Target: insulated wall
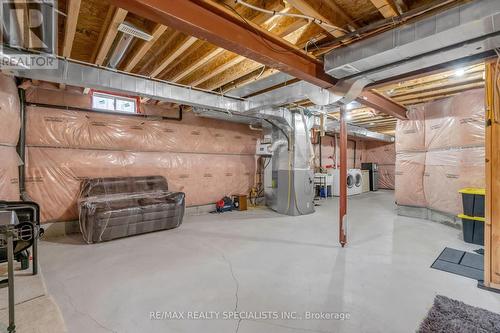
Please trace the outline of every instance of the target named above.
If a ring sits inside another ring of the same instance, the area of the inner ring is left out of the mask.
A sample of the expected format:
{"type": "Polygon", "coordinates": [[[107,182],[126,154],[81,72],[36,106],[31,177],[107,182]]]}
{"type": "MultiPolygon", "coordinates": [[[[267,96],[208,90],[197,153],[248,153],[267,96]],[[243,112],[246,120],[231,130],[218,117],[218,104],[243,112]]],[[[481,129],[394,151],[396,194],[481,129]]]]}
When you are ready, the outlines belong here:
{"type": "MultiPolygon", "coordinates": [[[[394,143],[389,143],[374,141],[366,141],[355,138],[349,138],[347,150],[348,160],[348,169],[356,168],[360,169],[362,163],[368,162],[377,163],[379,167],[379,188],[386,189],[394,189],[395,173],[395,147],[394,143]]],[[[333,136],[327,135],[321,138],[321,167],[327,169],[336,167],[339,163],[339,141],[333,136]]],[[[319,144],[315,145],[316,165],[318,168],[320,166],[319,161],[320,153],[319,148],[319,144]]]]}
{"type": "MultiPolygon", "coordinates": [[[[261,132],[252,131],[245,125],[197,117],[189,112],[185,113],[182,121],[152,119],[140,117],[71,110],[31,105],[27,107],[27,170],[26,189],[33,199],[41,204],[43,222],[77,219],[76,201],[82,178],[161,175],[165,176],[169,184],[169,190],[185,192],[187,206],[209,204],[215,202],[225,195],[246,194],[254,184],[255,164],[255,143],[261,132]]],[[[30,102],[39,103],[35,97],[43,95],[40,91],[29,94],[30,102]]]]}
{"type": "Polygon", "coordinates": [[[396,126],[396,162],[395,185],[395,198],[397,203],[401,205],[420,207],[425,207],[427,204],[424,191],[424,176],[425,170],[426,148],[425,135],[426,124],[425,120],[426,104],[409,106],[407,114],[408,120],[398,120],[396,126]]]}
{"type": "Polygon", "coordinates": [[[19,97],[17,87],[13,78],[0,74],[0,200],[6,200],[17,201],[20,199],[19,188],[19,173],[18,168],[20,160],[16,151],[16,146],[18,141],[20,126],[20,108],[19,97]]]}
{"type": "Polygon", "coordinates": [[[424,185],[423,180],[425,169],[425,162],[426,156],[425,152],[401,152],[397,154],[396,162],[395,181],[395,198],[397,203],[401,205],[415,206],[422,207],[426,206],[426,201],[424,191],[424,185]]]}
{"type": "Polygon", "coordinates": [[[377,163],[379,176],[378,187],[382,189],[395,189],[395,164],[396,158],[395,143],[389,143],[373,141],[367,141],[365,144],[365,149],[363,158],[363,162],[370,163],[377,163]]]}
{"type": "Polygon", "coordinates": [[[458,191],[462,188],[468,187],[485,188],[485,151],[484,147],[475,147],[473,148],[464,148],[430,151],[426,153],[424,183],[423,181],[426,202],[428,208],[456,215],[463,212],[461,197],[458,191]]]}
{"type": "MultiPolygon", "coordinates": [[[[332,135],[326,135],[321,138],[321,155],[320,153],[319,144],[314,145],[315,155],[315,163],[318,168],[320,166],[327,169],[334,168],[338,165],[340,156],[339,155],[339,143],[338,136],[336,137],[332,135]],[[321,165],[320,162],[320,154],[321,156],[321,165]]],[[[353,138],[349,138],[348,141],[347,153],[348,157],[348,168],[361,168],[361,164],[365,148],[364,141],[353,138]]]]}
{"type": "Polygon", "coordinates": [[[464,187],[485,187],[484,160],[485,120],[484,89],[477,89],[461,93],[452,97],[414,106],[409,109],[407,121],[398,121],[396,132],[397,165],[396,176],[396,200],[398,204],[423,207],[454,215],[461,213],[462,209],[461,199],[458,190],[464,187]]]}

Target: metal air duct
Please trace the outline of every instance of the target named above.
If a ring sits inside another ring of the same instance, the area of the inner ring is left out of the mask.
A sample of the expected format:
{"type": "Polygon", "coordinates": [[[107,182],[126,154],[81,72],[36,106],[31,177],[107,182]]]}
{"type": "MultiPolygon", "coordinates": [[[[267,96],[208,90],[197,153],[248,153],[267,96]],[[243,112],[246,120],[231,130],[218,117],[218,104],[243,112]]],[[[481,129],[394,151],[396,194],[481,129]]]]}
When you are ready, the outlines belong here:
{"type": "Polygon", "coordinates": [[[153,36],[139,29],[133,25],[126,22],[124,22],[119,25],[118,30],[122,33],[109,59],[108,63],[108,67],[113,68],[117,68],[117,67],[123,59],[126,52],[129,48],[133,41],[135,37],[146,41],[150,41],[153,37],[153,36]]]}
{"type": "MultiPolygon", "coordinates": [[[[72,61],[58,57],[51,57],[45,56],[47,62],[52,62],[55,68],[27,68],[1,69],[16,76],[26,78],[63,84],[79,87],[88,88],[139,96],[174,103],[230,112],[246,112],[252,104],[245,100],[225,96],[203,90],[137,75],[130,74],[85,63],[72,61]]],[[[30,52],[15,50],[4,46],[0,52],[0,55],[5,56],[9,54],[19,54],[34,55],[30,52]]]]}
{"type": "Polygon", "coordinates": [[[500,32],[500,0],[482,0],[468,3],[386,32],[335,50],[325,55],[325,72],[338,79],[358,78],[363,77],[374,82],[417,69],[421,69],[485,52],[499,46],[498,36],[500,32]]]}
{"type": "MultiPolygon", "coordinates": [[[[320,106],[325,102],[346,104],[356,99],[365,87],[374,83],[441,65],[474,57],[488,57],[494,49],[500,47],[500,0],[482,0],[465,4],[421,20],[335,50],[325,55],[325,72],[341,80],[330,91],[335,91],[328,96],[316,86],[316,91],[323,97],[312,101],[320,106]]],[[[311,96],[315,96],[313,88],[307,86],[305,82],[301,81],[248,98],[258,105],[269,105],[274,101],[286,104],[311,96]]],[[[257,81],[228,92],[232,95],[242,96],[260,91],[287,81],[289,76],[275,74],[261,81],[257,81]]]]}

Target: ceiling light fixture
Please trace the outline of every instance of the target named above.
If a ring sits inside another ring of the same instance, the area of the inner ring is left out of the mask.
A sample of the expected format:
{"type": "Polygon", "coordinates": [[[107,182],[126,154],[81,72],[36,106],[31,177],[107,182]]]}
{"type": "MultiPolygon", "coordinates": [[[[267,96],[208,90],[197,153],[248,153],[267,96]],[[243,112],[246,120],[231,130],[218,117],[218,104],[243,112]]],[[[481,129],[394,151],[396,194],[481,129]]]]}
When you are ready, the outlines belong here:
{"type": "Polygon", "coordinates": [[[456,77],[460,77],[464,75],[465,73],[465,69],[463,68],[459,68],[455,70],[454,74],[456,77]]]}
{"type": "Polygon", "coordinates": [[[346,110],[351,110],[356,106],[356,102],[351,102],[346,105],[346,110]]]}

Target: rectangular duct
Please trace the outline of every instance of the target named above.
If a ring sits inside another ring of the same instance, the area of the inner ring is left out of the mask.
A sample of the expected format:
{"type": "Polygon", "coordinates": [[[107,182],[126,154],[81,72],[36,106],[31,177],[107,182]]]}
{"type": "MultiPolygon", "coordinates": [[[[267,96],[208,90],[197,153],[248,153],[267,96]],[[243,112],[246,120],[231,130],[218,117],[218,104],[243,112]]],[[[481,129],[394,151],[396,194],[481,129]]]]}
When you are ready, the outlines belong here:
{"type": "MultiPolygon", "coordinates": [[[[157,100],[215,110],[223,111],[229,114],[235,112],[250,113],[296,101],[298,97],[311,99],[321,105],[329,104],[338,97],[326,90],[306,82],[302,81],[262,94],[245,99],[220,94],[151,78],[127,73],[103,67],[56,57],[51,57],[56,64],[55,69],[18,68],[10,70],[10,73],[20,77],[36,80],[45,81],[81,87],[133,95],[157,100]]],[[[0,54],[17,54],[21,53],[28,54],[34,54],[29,52],[14,50],[4,46],[0,54]]]]}
{"type": "MultiPolygon", "coordinates": [[[[248,110],[251,105],[249,101],[243,100],[189,87],[122,72],[89,64],[71,61],[57,57],[49,59],[56,63],[56,68],[52,69],[19,68],[3,70],[20,77],[69,85],[78,87],[89,88],[144,97],[179,104],[201,107],[229,112],[244,111],[248,110]]],[[[9,49],[5,45],[1,51],[5,54],[33,54],[28,52],[9,49]]]]}
{"type": "Polygon", "coordinates": [[[276,73],[272,74],[267,77],[262,79],[258,79],[247,84],[241,86],[232,90],[230,90],[229,95],[239,97],[245,97],[275,86],[283,83],[290,80],[295,79],[294,77],[288,74],[281,72],[276,73]]]}
{"type": "MultiPolygon", "coordinates": [[[[356,76],[371,70],[394,64],[422,55],[445,49],[467,42],[474,42],[481,38],[486,38],[500,32],[500,0],[482,0],[468,3],[431,16],[414,23],[408,24],[373,37],[352,44],[329,53],[325,57],[325,72],[338,79],[356,76]]],[[[470,55],[457,49],[457,53],[464,57],[470,55]]]]}
{"type": "MultiPolygon", "coordinates": [[[[395,142],[394,136],[389,135],[368,130],[368,129],[358,126],[347,124],[347,132],[349,136],[357,137],[367,139],[390,143],[395,142]]],[[[340,133],[340,124],[337,120],[329,119],[326,122],[326,132],[335,133],[340,133]]]]}

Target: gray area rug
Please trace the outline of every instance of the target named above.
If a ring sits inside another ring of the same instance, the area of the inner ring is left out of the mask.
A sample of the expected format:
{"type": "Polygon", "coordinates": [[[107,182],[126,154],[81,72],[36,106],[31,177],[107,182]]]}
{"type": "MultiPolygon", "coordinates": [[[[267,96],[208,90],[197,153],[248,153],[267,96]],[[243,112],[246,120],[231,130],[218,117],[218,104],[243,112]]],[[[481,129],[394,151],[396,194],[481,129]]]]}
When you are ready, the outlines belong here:
{"type": "Polygon", "coordinates": [[[433,306],[417,331],[419,333],[473,333],[500,333],[500,315],[481,308],[471,306],[459,301],[448,298],[444,296],[438,295],[434,300],[433,306]]]}

